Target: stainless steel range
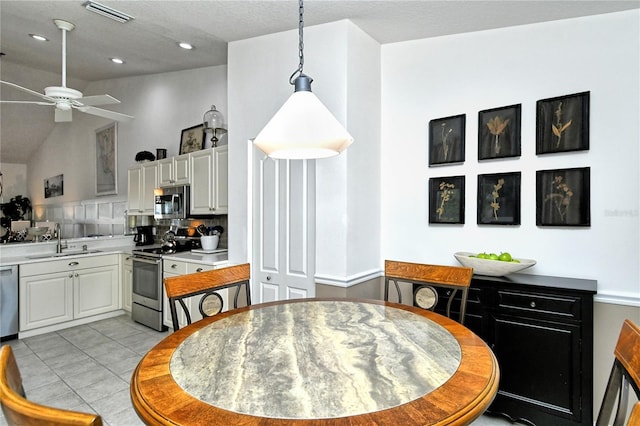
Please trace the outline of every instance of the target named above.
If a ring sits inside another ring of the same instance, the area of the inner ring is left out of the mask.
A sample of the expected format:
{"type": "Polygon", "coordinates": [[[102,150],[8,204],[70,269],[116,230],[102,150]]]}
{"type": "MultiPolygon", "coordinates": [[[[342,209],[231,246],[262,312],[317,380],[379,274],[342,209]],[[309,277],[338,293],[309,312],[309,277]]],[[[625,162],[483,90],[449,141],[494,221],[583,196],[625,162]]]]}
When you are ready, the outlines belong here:
{"type": "Polygon", "coordinates": [[[162,269],[162,255],[172,253],[183,251],[187,251],[192,248],[192,244],[178,244],[170,250],[160,247],[138,248],[132,251],[133,269],[132,285],[133,289],[132,298],[132,319],[137,322],[159,331],[166,331],[167,327],[163,325],[163,292],[162,269]]]}

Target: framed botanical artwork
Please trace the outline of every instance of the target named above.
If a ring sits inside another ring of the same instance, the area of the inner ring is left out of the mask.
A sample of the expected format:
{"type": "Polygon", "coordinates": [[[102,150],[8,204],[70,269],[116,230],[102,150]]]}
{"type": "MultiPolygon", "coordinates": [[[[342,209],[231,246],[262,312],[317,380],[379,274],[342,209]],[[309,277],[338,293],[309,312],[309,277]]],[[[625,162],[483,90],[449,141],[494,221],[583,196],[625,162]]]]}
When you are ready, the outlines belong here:
{"type": "Polygon", "coordinates": [[[465,176],[454,176],[450,177],[435,177],[429,179],[429,223],[436,224],[464,224],[465,196],[465,176]]]}
{"type": "Polygon", "coordinates": [[[204,124],[200,124],[186,129],[182,129],[180,143],[179,154],[184,154],[204,149],[205,134],[204,129],[204,124]]]}
{"type": "Polygon", "coordinates": [[[477,222],[480,226],[482,224],[505,225],[520,225],[521,216],[520,213],[521,204],[520,200],[521,188],[521,172],[512,172],[510,173],[488,174],[478,175],[478,199],[477,222]]]}
{"type": "Polygon", "coordinates": [[[441,165],[452,163],[462,163],[465,159],[465,126],[466,116],[464,114],[432,120],[429,123],[429,166],[441,165]]]}
{"type": "Polygon", "coordinates": [[[480,111],[478,117],[478,160],[512,157],[517,157],[521,155],[521,104],[514,105],[480,111]]]}
{"type": "Polygon", "coordinates": [[[536,154],[543,154],[585,150],[589,150],[589,110],[590,92],[584,92],[546,99],[537,101],[536,120],[536,154]]]}
{"type": "Polygon", "coordinates": [[[97,196],[117,194],[117,121],[96,130],[96,182],[95,191],[97,196]]]}
{"type": "Polygon", "coordinates": [[[590,167],[578,168],[547,170],[536,171],[536,225],[541,226],[590,226],[590,167]]]}

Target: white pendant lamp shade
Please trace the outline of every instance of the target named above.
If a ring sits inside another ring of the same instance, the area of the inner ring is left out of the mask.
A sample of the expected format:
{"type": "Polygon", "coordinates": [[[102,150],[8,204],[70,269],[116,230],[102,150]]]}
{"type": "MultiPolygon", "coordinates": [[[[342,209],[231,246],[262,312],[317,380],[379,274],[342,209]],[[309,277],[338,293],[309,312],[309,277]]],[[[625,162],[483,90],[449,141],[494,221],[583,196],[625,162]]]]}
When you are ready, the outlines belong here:
{"type": "Polygon", "coordinates": [[[314,159],[331,157],[339,154],[353,142],[353,138],[316,96],[311,92],[311,84],[313,79],[303,73],[304,56],[303,45],[304,11],[303,0],[299,0],[299,62],[298,69],[290,76],[289,81],[295,88],[294,92],[256,137],[253,141],[256,146],[271,158],[282,159],[314,159]]]}
{"type": "Polygon", "coordinates": [[[296,91],[289,98],[258,135],[254,140],[254,144],[261,150],[270,157],[278,159],[304,159],[325,158],[337,155],[347,148],[353,142],[353,138],[333,115],[311,91],[296,91]]]}

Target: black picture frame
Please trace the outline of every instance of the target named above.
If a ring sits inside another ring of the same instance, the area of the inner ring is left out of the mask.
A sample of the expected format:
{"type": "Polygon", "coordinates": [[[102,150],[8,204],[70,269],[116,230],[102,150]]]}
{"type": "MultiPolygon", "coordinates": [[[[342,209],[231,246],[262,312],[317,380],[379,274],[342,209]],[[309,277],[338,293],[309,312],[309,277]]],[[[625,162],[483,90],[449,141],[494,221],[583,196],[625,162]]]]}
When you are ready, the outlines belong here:
{"type": "Polygon", "coordinates": [[[590,91],[544,99],[537,101],[536,116],[536,154],[545,154],[586,150],[589,150],[589,115],[590,91]]]}
{"type": "Polygon", "coordinates": [[[429,179],[429,210],[428,219],[430,224],[465,224],[465,176],[451,176],[449,177],[434,177],[429,179]]]}
{"type": "Polygon", "coordinates": [[[521,219],[521,172],[508,172],[510,173],[487,174],[482,174],[478,175],[478,197],[477,220],[477,225],[520,225],[521,219]]]}
{"type": "Polygon", "coordinates": [[[590,227],[590,166],[582,168],[574,168],[547,170],[540,170],[536,172],[536,226],[590,227]]]}
{"type": "Polygon", "coordinates": [[[205,133],[204,128],[204,124],[199,124],[185,129],[181,130],[181,135],[179,153],[180,155],[204,149],[205,133]]]}
{"type": "Polygon", "coordinates": [[[521,156],[521,104],[512,105],[479,111],[478,116],[478,160],[483,160],[500,158],[517,157],[521,156]]]}
{"type": "Polygon", "coordinates": [[[465,160],[465,133],[466,115],[462,114],[443,118],[434,119],[429,122],[429,158],[428,162],[429,166],[441,165],[455,163],[463,163],[465,160]]]}

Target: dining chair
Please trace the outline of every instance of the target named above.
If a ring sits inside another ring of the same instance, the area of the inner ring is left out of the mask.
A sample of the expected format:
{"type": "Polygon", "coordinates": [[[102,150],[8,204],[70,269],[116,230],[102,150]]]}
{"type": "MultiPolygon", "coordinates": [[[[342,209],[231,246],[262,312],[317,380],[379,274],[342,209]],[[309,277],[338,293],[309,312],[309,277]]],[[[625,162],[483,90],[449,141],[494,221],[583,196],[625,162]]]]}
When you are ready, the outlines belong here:
{"type": "Polygon", "coordinates": [[[5,419],[9,425],[19,425],[42,426],[56,425],[67,426],[75,425],[80,426],[103,426],[101,415],[72,411],[41,405],[26,399],[20,372],[11,346],[5,345],[0,350],[0,401],[5,419]]]}
{"type": "Polygon", "coordinates": [[[434,310],[438,303],[438,294],[436,287],[450,289],[446,307],[446,315],[451,318],[451,306],[458,290],[461,290],[461,297],[459,317],[459,323],[464,324],[465,314],[469,288],[473,274],[473,268],[468,267],[424,264],[389,260],[385,260],[385,275],[384,300],[389,302],[389,282],[394,283],[398,296],[398,302],[403,303],[398,282],[406,282],[417,285],[414,291],[414,301],[417,306],[429,310],[434,310]]]}
{"type": "MultiPolygon", "coordinates": [[[[603,426],[608,425],[617,400],[617,405],[613,426],[624,426],[627,412],[628,390],[630,384],[640,400],[640,327],[627,318],[623,323],[614,352],[614,360],[609,379],[595,426],[603,426]]],[[[634,413],[630,416],[640,425],[638,407],[634,407],[634,413]]],[[[629,424],[634,425],[629,418],[629,424]]]]}
{"type": "Polygon", "coordinates": [[[164,278],[164,284],[169,303],[174,332],[180,328],[178,318],[177,303],[185,313],[187,324],[193,323],[190,312],[185,303],[185,299],[195,296],[201,296],[198,307],[200,314],[204,317],[212,316],[222,311],[223,307],[223,301],[218,291],[223,289],[236,287],[233,308],[237,308],[240,289],[244,284],[246,295],[246,304],[251,306],[250,289],[250,264],[246,263],[207,271],[164,278]]]}
{"type": "Polygon", "coordinates": [[[640,402],[637,402],[634,406],[629,418],[627,425],[628,426],[640,426],[640,402]]]}

